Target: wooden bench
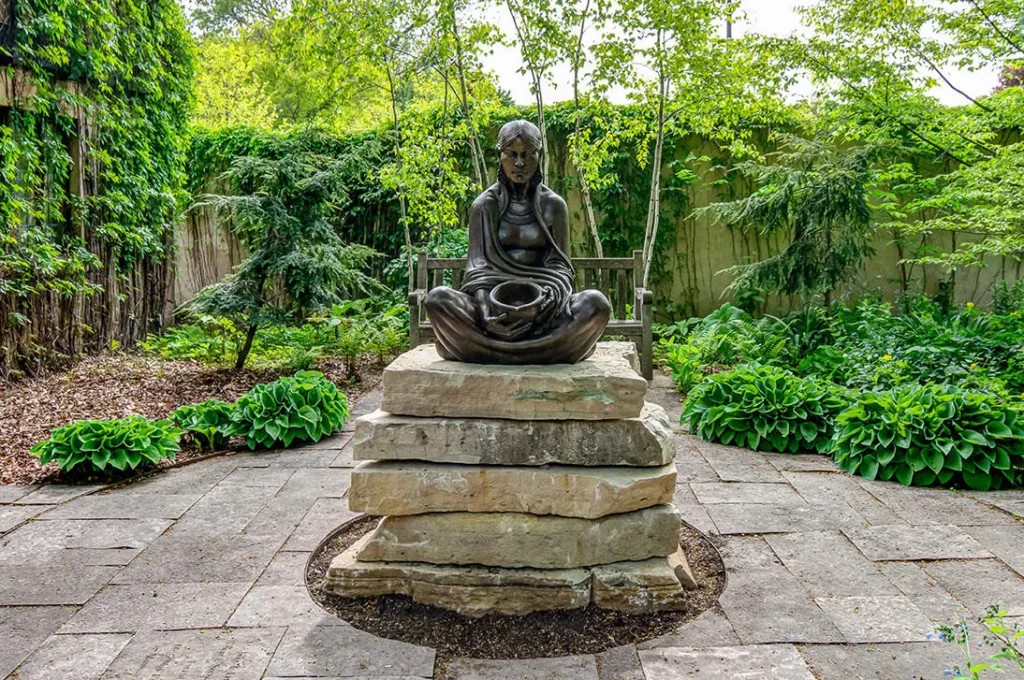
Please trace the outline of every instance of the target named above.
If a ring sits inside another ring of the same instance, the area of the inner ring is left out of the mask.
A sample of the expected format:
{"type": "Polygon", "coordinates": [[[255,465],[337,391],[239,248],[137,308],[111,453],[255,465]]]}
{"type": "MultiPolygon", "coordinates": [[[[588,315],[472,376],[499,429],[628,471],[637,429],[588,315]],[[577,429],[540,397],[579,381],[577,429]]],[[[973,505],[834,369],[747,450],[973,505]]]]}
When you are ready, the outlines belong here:
{"type": "MultiPolygon", "coordinates": [[[[643,264],[642,251],[636,250],[631,258],[576,258],[572,260],[576,273],[578,290],[595,289],[604,293],[611,303],[613,312],[603,339],[623,337],[634,342],[638,351],[643,377],[650,380],[653,374],[652,351],[652,320],[651,316],[652,292],[642,288],[643,264]]],[[[434,341],[434,333],[422,306],[428,290],[444,285],[457,289],[461,287],[466,264],[466,258],[430,258],[424,250],[419,253],[416,269],[416,289],[409,294],[410,328],[410,348],[434,341]]]]}

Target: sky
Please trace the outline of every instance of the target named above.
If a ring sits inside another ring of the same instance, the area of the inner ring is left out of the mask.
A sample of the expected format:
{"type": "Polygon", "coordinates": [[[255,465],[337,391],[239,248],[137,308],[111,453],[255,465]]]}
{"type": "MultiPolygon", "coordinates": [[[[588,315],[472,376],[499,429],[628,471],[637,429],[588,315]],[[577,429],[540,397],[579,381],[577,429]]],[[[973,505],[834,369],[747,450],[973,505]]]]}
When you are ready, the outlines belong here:
{"type": "MultiPolygon", "coordinates": [[[[796,31],[800,26],[799,17],[794,9],[798,6],[814,4],[816,0],[742,0],[741,7],[747,18],[733,26],[733,35],[739,37],[750,31],[777,36],[787,36],[796,31]]],[[[522,63],[518,48],[514,42],[514,28],[507,12],[496,12],[492,19],[510,37],[506,42],[509,46],[497,46],[493,53],[483,59],[484,66],[496,75],[500,86],[509,92],[517,103],[524,104],[533,103],[534,99],[530,91],[528,76],[518,73],[522,63]]],[[[989,72],[971,72],[948,70],[947,75],[958,88],[975,97],[991,93],[998,83],[998,67],[993,67],[989,72]]],[[[552,103],[571,98],[571,73],[567,66],[553,71],[551,81],[545,84],[543,91],[545,103],[552,103]]],[[[935,88],[932,94],[945,104],[952,105],[964,104],[966,99],[946,87],[935,88]]],[[[808,85],[796,87],[796,95],[810,94],[808,85]]]]}

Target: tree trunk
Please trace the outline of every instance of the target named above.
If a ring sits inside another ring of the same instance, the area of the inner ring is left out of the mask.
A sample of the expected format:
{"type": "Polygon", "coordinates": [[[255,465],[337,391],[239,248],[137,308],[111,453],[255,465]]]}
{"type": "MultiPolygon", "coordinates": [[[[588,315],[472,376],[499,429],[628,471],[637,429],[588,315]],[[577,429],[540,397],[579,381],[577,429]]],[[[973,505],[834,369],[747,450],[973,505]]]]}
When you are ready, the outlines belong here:
{"type": "MultiPolygon", "coordinates": [[[[667,78],[659,71],[659,98],[656,142],[652,170],[651,189],[647,224],[645,230],[643,287],[648,289],[649,277],[654,247],[657,236],[660,211],[660,179],[663,148],[665,115],[664,117],[665,100],[667,96],[667,78]]],[[[660,46],[660,31],[657,39],[660,46]]]]}
{"type": "MultiPolygon", "coordinates": [[[[390,62],[386,66],[386,74],[388,79],[393,121],[393,132],[395,161],[398,166],[400,175],[402,166],[401,155],[401,142],[395,88],[390,62]]],[[[411,233],[408,225],[406,203],[404,193],[399,194],[400,216],[404,231],[407,259],[408,290],[411,292],[414,288],[413,249],[411,238],[411,233]]]]}
{"type": "Polygon", "coordinates": [[[248,355],[251,350],[255,335],[258,329],[258,325],[254,322],[250,322],[245,341],[238,355],[235,366],[236,371],[243,368],[248,355]]]}
{"type": "MultiPolygon", "coordinates": [[[[581,118],[581,112],[579,92],[579,69],[582,61],[583,37],[585,30],[586,18],[590,5],[590,0],[587,0],[580,22],[580,28],[577,40],[575,57],[573,61],[573,93],[575,108],[574,137],[577,141],[580,132],[581,118]]],[[[580,183],[582,200],[584,207],[584,212],[588,228],[593,238],[595,257],[600,258],[604,257],[595,217],[589,187],[585,176],[577,166],[577,173],[580,183]]]]}
{"type": "Polygon", "coordinates": [[[453,37],[456,45],[456,64],[461,92],[460,103],[469,133],[469,145],[474,174],[479,190],[483,190],[486,186],[485,182],[487,178],[484,159],[475,126],[472,120],[469,104],[468,93],[466,82],[461,39],[459,35],[454,3],[451,4],[453,37]]]}

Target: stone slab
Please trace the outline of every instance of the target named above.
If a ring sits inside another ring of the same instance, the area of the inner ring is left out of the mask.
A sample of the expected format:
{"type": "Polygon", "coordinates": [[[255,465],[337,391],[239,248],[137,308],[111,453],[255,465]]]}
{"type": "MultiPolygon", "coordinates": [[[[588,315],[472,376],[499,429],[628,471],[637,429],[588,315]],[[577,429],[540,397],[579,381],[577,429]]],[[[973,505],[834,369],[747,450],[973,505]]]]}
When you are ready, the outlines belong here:
{"type": "Polygon", "coordinates": [[[37,485],[0,485],[0,504],[6,504],[13,503],[18,499],[24,497],[40,487],[37,485]]]}
{"type": "Polygon", "coordinates": [[[965,531],[985,548],[1006,564],[1020,575],[1024,577],[1024,526],[1019,524],[1012,526],[998,526],[966,527],[965,531]]]}
{"type": "Polygon", "coordinates": [[[335,618],[311,599],[308,588],[304,585],[299,586],[255,586],[249,591],[227,623],[227,627],[260,628],[306,624],[314,624],[335,618]]]}
{"type": "Polygon", "coordinates": [[[970,612],[937,581],[927,574],[918,563],[908,562],[879,562],[878,567],[894,585],[916,605],[933,623],[946,625],[961,621],[966,621],[972,618],[970,612]]]}
{"type": "Polygon", "coordinates": [[[649,649],[661,647],[702,647],[725,646],[739,646],[741,643],[728,619],[719,606],[715,605],[695,619],[681,626],[671,633],[639,644],[638,649],[649,649]]]}
{"type": "Polygon", "coordinates": [[[104,488],[104,485],[62,485],[54,484],[43,486],[33,492],[14,501],[15,504],[59,504],[94,492],[104,488]]]}
{"type": "Polygon", "coordinates": [[[348,509],[348,503],[345,499],[321,498],[315,501],[286,542],[282,549],[289,551],[313,551],[321,541],[341,525],[357,516],[357,514],[348,509]]]}
{"type": "Polygon", "coordinates": [[[18,668],[17,680],[99,680],[110,664],[115,659],[132,637],[130,634],[98,634],[94,635],[53,635],[18,668]]]}
{"type": "Polygon", "coordinates": [[[990,605],[999,604],[1010,617],[1024,616],[1024,580],[1015,572],[996,560],[968,560],[966,561],[943,561],[926,564],[923,568],[926,573],[940,582],[943,587],[969,609],[974,618],[983,616],[990,605]]]}
{"type": "Polygon", "coordinates": [[[281,551],[276,554],[255,584],[257,586],[301,586],[305,584],[305,569],[311,552],[291,552],[281,551]]]}
{"type": "Polygon", "coordinates": [[[857,645],[819,645],[802,647],[800,652],[819,680],[878,680],[882,678],[915,678],[939,679],[951,677],[946,671],[957,661],[958,651],[949,645],[936,642],[857,645]]]}
{"type": "Polygon", "coordinates": [[[354,469],[348,498],[350,510],[376,516],[450,512],[497,512],[587,518],[596,518],[672,502],[676,477],[675,464],[647,468],[566,466],[558,465],[539,467],[515,466],[490,466],[398,461],[366,462],[354,469]]]}
{"type": "Polygon", "coordinates": [[[510,660],[468,659],[459,658],[452,661],[448,668],[450,680],[599,680],[595,657],[591,655],[566,657],[510,660]]]}
{"type": "Polygon", "coordinates": [[[263,676],[274,650],[284,634],[284,628],[266,628],[261,629],[147,631],[136,635],[103,675],[101,680],[183,680],[187,678],[210,680],[258,680],[263,676]]]}
{"type": "Polygon", "coordinates": [[[842,533],[833,531],[766,535],[765,539],[789,571],[799,579],[809,594],[815,597],[828,596],[851,596],[869,593],[873,595],[898,595],[899,591],[842,533]]]}
{"type": "Polygon", "coordinates": [[[675,647],[640,650],[639,655],[647,680],[681,680],[698,677],[702,680],[815,680],[796,648],[791,645],[753,645],[740,647],[682,648],[675,647]]]}
{"type": "Polygon", "coordinates": [[[346,597],[372,597],[387,594],[407,595],[417,602],[453,610],[463,615],[478,616],[494,612],[519,615],[539,611],[580,608],[589,604],[591,593],[591,575],[588,569],[509,569],[468,566],[450,566],[408,562],[361,562],[355,558],[369,538],[365,537],[332,560],[326,579],[325,589],[346,597]]]}
{"type": "Polygon", "coordinates": [[[0,612],[0,654],[0,677],[6,678],[20,664],[75,612],[75,607],[5,607],[0,612]]]}
{"type": "Polygon", "coordinates": [[[646,680],[642,670],[635,645],[627,645],[610,649],[595,655],[599,680],[646,680]]]}
{"type": "Polygon", "coordinates": [[[792,504],[787,505],[746,503],[726,503],[706,506],[708,514],[721,534],[762,534],[837,529],[850,526],[859,527],[865,524],[864,518],[840,500],[828,505],[792,504]]]}
{"type": "Polygon", "coordinates": [[[933,624],[906,596],[893,596],[817,597],[815,602],[835,624],[848,642],[855,643],[919,642],[927,640],[927,634],[933,631],[933,624]]]}
{"type": "Polygon", "coordinates": [[[385,517],[374,531],[358,557],[361,561],[408,561],[438,564],[475,564],[516,568],[564,569],[669,555],[677,550],[681,525],[678,512],[670,505],[661,505],[641,510],[609,516],[593,520],[517,513],[435,513],[419,515],[385,517]]]}
{"type": "Polygon", "coordinates": [[[94,597],[61,628],[61,633],[86,633],[131,632],[153,629],[215,628],[223,625],[234,611],[250,587],[243,583],[217,583],[205,584],[187,583],[183,584],[156,584],[110,585],[94,597]]]}
{"type": "Polygon", "coordinates": [[[37,568],[20,565],[0,567],[0,606],[21,605],[83,605],[118,573],[119,567],[70,565],[55,563],[49,563],[37,568]]]}
{"type": "Polygon", "coordinates": [[[0,540],[0,565],[24,564],[45,562],[70,549],[83,550],[124,550],[137,551],[147,546],[159,536],[172,524],[172,520],[156,519],[118,520],[56,520],[38,519],[27,523],[0,540]]]}
{"type": "Polygon", "coordinates": [[[53,506],[0,506],[0,534],[10,531],[22,523],[52,507],[53,506]]]}
{"type": "Polygon", "coordinates": [[[701,483],[694,482],[689,485],[699,503],[708,505],[741,503],[785,505],[803,505],[807,503],[789,484],[771,483],[745,483],[741,482],[701,483]]]}
{"type": "Polygon", "coordinates": [[[433,649],[378,637],[351,627],[338,620],[336,624],[308,626],[289,626],[287,632],[275,652],[266,676],[311,677],[375,678],[383,676],[430,678],[433,674],[435,654],[433,649]]]}
{"type": "Polygon", "coordinates": [[[636,418],[641,414],[647,383],[636,371],[630,360],[635,354],[633,343],[599,343],[591,358],[575,364],[563,364],[516,366],[485,364],[472,364],[441,360],[433,345],[422,345],[398,357],[383,373],[384,394],[381,408],[384,412],[408,416],[464,418],[506,418],[520,420],[590,420],[636,418]]]}
{"type": "Polygon", "coordinates": [[[434,418],[400,416],[378,411],[359,419],[356,425],[355,443],[352,455],[355,460],[421,460],[439,462],[490,465],[544,465],[553,464],[599,466],[615,465],[632,466],[660,466],[672,462],[674,455],[671,425],[663,408],[647,402],[638,417],[613,420],[548,420],[526,421],[503,418],[434,418]]]}
{"type": "Polygon", "coordinates": [[[975,559],[992,557],[991,553],[979,543],[956,526],[948,525],[919,526],[895,525],[874,525],[865,527],[850,527],[843,529],[846,534],[868,559],[875,561],[905,561],[955,559],[975,559]]]}
{"type": "Polygon", "coordinates": [[[652,558],[647,560],[596,566],[592,568],[592,601],[597,607],[629,613],[638,613],[686,609],[685,591],[676,575],[674,565],[666,558],[652,558]]]}
{"type": "Polygon", "coordinates": [[[252,584],[259,578],[284,539],[275,542],[250,538],[244,535],[232,536],[205,536],[199,537],[177,534],[173,532],[158,539],[126,568],[122,570],[112,582],[119,584],[146,583],[178,583],[235,582],[252,584]]]}
{"type": "Polygon", "coordinates": [[[78,498],[62,505],[47,513],[47,519],[178,519],[194,504],[200,499],[200,495],[192,494],[127,494],[115,492],[109,494],[93,495],[78,498]]]}

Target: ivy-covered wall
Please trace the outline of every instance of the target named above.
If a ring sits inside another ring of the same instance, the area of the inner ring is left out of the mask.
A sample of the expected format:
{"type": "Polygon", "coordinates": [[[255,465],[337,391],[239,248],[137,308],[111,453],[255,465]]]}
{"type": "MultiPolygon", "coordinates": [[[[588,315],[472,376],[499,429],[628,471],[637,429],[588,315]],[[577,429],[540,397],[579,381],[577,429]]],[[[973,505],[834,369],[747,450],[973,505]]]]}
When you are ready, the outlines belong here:
{"type": "Polygon", "coordinates": [[[191,39],[176,0],[15,0],[1,19],[6,39],[0,42],[0,379],[14,372],[30,373],[41,364],[89,349],[131,342],[162,321],[169,279],[167,263],[176,227],[188,202],[183,165],[194,68],[191,39]]]}

